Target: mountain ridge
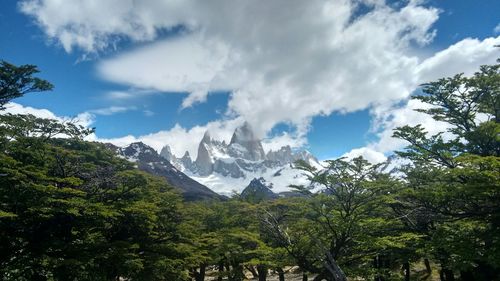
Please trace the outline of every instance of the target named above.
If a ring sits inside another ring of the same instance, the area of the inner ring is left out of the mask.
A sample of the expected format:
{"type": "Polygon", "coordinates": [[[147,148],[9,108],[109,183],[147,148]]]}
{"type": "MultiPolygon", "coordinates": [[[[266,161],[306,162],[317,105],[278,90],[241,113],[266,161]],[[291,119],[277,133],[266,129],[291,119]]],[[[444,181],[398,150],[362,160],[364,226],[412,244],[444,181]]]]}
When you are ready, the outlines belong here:
{"type": "Polygon", "coordinates": [[[187,151],[180,159],[171,152],[169,145],[163,146],[160,155],[176,167],[194,179],[220,194],[231,195],[235,190],[238,194],[248,185],[253,178],[261,178],[274,185],[279,192],[290,191],[289,184],[306,184],[307,182],[301,171],[294,169],[294,161],[303,160],[314,166],[320,166],[319,161],[307,150],[294,151],[289,145],[265,153],[260,139],[256,137],[249,122],[245,122],[244,124],[236,128],[229,143],[213,139],[207,130],[198,144],[198,154],[194,162],[187,151]]]}
{"type": "Polygon", "coordinates": [[[179,190],[186,201],[190,201],[212,199],[223,200],[227,198],[213,191],[209,188],[193,179],[174,166],[169,160],[161,156],[151,147],[141,142],[136,142],[124,147],[118,147],[111,144],[107,144],[108,147],[116,152],[120,156],[131,162],[136,163],[138,169],[149,173],[155,175],[165,178],[167,182],[179,190]]]}

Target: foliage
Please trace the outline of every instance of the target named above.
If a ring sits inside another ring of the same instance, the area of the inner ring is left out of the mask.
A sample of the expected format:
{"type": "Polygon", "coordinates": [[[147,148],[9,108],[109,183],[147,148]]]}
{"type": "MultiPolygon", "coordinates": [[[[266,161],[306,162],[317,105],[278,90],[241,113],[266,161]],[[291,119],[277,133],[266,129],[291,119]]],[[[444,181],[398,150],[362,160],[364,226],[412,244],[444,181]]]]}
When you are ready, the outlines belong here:
{"type": "Polygon", "coordinates": [[[3,106],[12,99],[19,97],[31,92],[38,92],[52,90],[53,86],[48,81],[38,78],[32,76],[39,72],[36,66],[32,65],[26,65],[16,66],[0,59],[0,110],[4,108],[3,106]]]}
{"type": "Polygon", "coordinates": [[[420,111],[430,115],[435,119],[449,123],[449,130],[430,137],[421,126],[406,126],[396,129],[394,136],[408,141],[410,145],[398,154],[412,162],[401,170],[404,174],[408,189],[398,197],[400,206],[409,214],[404,218],[411,226],[426,236],[428,253],[440,262],[443,271],[450,279],[454,272],[459,272],[463,280],[496,280],[500,277],[499,236],[500,168],[499,164],[500,136],[499,114],[500,110],[500,65],[482,66],[479,72],[468,78],[461,74],[422,85],[424,94],[414,97],[434,107],[420,111]]]}

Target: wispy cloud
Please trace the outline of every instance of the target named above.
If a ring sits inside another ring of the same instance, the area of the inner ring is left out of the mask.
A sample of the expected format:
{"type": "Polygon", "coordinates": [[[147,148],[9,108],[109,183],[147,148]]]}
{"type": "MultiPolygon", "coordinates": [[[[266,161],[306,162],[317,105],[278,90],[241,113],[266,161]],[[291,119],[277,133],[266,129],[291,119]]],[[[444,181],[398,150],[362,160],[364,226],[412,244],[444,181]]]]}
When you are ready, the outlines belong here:
{"type": "Polygon", "coordinates": [[[153,111],[149,110],[143,110],[144,115],[148,117],[154,116],[155,114],[153,111]]]}
{"type": "Polygon", "coordinates": [[[500,34],[500,23],[498,23],[494,29],[493,32],[496,34],[500,34]]]}
{"type": "Polygon", "coordinates": [[[101,108],[97,109],[93,109],[86,112],[88,112],[92,114],[99,115],[103,115],[107,116],[112,115],[119,113],[123,113],[129,111],[135,110],[138,109],[134,106],[129,107],[119,106],[111,106],[109,107],[101,108]]]}

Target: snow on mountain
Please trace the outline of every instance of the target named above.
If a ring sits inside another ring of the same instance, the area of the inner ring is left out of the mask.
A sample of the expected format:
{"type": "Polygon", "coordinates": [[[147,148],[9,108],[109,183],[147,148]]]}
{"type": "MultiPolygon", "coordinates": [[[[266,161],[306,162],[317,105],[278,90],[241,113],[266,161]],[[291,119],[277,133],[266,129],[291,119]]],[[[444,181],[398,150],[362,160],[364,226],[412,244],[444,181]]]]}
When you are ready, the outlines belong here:
{"type": "Polygon", "coordinates": [[[316,167],[321,166],[318,160],[308,151],[293,151],[290,146],[285,146],[276,151],[265,153],[260,140],[256,138],[250,125],[246,123],[236,129],[229,144],[211,138],[210,133],[206,132],[199,144],[197,159],[193,161],[187,152],[182,158],[178,158],[172,154],[170,148],[166,145],[159,154],[177,168],[198,182],[223,195],[230,195],[234,192],[240,193],[254,178],[261,178],[272,185],[275,193],[290,191],[289,185],[296,185],[307,184],[308,182],[302,171],[293,168],[293,163],[298,160],[303,160],[316,167]]]}
{"type": "Polygon", "coordinates": [[[230,196],[234,193],[241,193],[253,178],[263,178],[273,186],[272,191],[276,193],[286,192],[291,190],[290,185],[306,185],[309,183],[306,177],[304,176],[302,171],[292,168],[289,164],[284,166],[272,169],[268,169],[263,172],[247,172],[244,177],[235,178],[228,176],[224,176],[218,173],[213,173],[208,176],[200,176],[185,170],[186,174],[195,180],[208,187],[217,193],[223,195],[230,196]]]}

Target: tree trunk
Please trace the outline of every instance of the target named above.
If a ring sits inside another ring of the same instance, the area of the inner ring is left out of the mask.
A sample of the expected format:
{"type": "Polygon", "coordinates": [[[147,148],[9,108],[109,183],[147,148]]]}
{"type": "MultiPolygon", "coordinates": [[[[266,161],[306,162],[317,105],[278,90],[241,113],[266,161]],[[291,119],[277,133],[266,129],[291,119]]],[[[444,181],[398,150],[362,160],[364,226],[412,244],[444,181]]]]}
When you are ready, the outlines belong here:
{"type": "Polygon", "coordinates": [[[403,263],[404,279],[406,281],[410,281],[410,263],[407,261],[403,263]]]}
{"type": "Polygon", "coordinates": [[[267,266],[263,265],[258,265],[257,268],[258,276],[258,280],[261,281],[266,281],[267,279],[267,272],[268,274],[267,266]]]}
{"type": "Polygon", "coordinates": [[[250,271],[253,277],[254,278],[258,278],[259,274],[252,265],[247,265],[249,266],[245,266],[246,269],[250,271]]]}
{"type": "Polygon", "coordinates": [[[449,269],[446,269],[445,271],[446,281],[455,281],[455,279],[453,271],[449,269]]]}
{"type": "Polygon", "coordinates": [[[285,281],[285,279],[284,272],[282,268],[277,268],[276,271],[277,272],[279,277],[279,281],[285,281]]]}
{"type": "MultiPolygon", "coordinates": [[[[379,255],[378,255],[374,257],[373,262],[373,266],[378,272],[383,267],[382,262],[382,261],[379,255]]],[[[379,274],[381,273],[376,273],[378,274],[374,277],[374,281],[384,281],[384,277],[379,274]]]]}
{"type": "Polygon", "coordinates": [[[196,281],[204,281],[205,277],[206,270],[206,266],[205,264],[201,264],[200,267],[199,272],[197,276],[198,278],[197,277],[196,281]]]}
{"type": "Polygon", "coordinates": [[[440,272],[440,280],[443,281],[455,281],[454,275],[452,270],[446,268],[442,268],[440,272]]]}
{"type": "Polygon", "coordinates": [[[308,277],[307,273],[303,273],[302,281],[308,281],[308,277]]]}
{"type": "Polygon", "coordinates": [[[234,281],[240,281],[244,279],[245,277],[243,270],[244,269],[242,265],[240,264],[234,264],[230,267],[232,267],[231,273],[229,277],[229,280],[234,281]]]}
{"type": "Polygon", "coordinates": [[[347,281],[347,278],[342,270],[338,265],[336,261],[333,257],[330,252],[327,252],[327,260],[325,263],[325,267],[327,271],[326,273],[325,280],[342,281],[347,281]]]}
{"type": "Polygon", "coordinates": [[[426,270],[429,275],[432,274],[432,269],[430,265],[429,259],[427,258],[425,258],[424,261],[425,266],[426,270]]]}
{"type": "Polygon", "coordinates": [[[223,260],[221,259],[218,264],[218,272],[219,270],[217,281],[221,281],[223,280],[224,264],[223,260]]]}

